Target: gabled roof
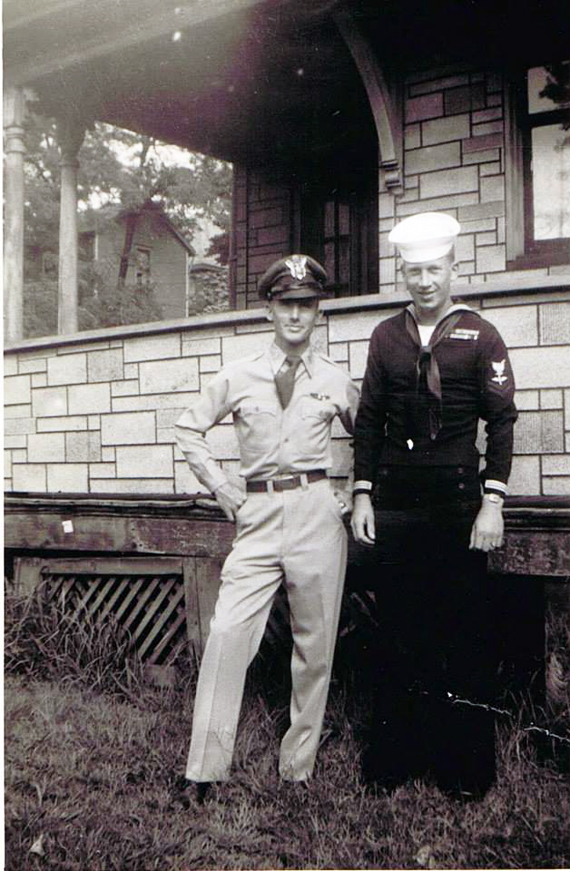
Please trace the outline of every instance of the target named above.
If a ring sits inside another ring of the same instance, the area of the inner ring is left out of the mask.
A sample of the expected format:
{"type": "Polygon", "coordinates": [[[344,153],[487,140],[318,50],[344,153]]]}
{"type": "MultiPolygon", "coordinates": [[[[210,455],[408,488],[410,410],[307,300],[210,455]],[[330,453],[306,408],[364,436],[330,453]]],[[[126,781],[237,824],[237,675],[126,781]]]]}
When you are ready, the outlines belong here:
{"type": "Polygon", "coordinates": [[[171,233],[186,250],[190,256],[195,256],[195,251],[191,243],[180,231],[164,211],[161,205],[152,201],[147,201],[138,209],[126,209],[118,204],[107,204],[98,209],[91,209],[79,214],[79,233],[99,232],[113,221],[122,222],[130,215],[138,215],[151,214],[161,222],[167,231],[171,233]]]}

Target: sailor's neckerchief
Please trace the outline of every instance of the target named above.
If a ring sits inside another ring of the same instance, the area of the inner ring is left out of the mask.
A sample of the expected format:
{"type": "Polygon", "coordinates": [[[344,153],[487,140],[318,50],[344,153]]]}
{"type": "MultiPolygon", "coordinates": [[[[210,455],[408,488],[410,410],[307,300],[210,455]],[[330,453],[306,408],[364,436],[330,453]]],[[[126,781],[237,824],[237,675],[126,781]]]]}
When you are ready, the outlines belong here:
{"type": "MultiPolygon", "coordinates": [[[[417,317],[413,303],[406,307],[404,311],[406,330],[419,349],[416,365],[416,397],[427,401],[430,440],[435,440],[442,424],[442,398],[440,373],[437,360],[433,353],[434,349],[445,337],[449,335],[460,319],[461,315],[464,311],[475,313],[470,307],[464,304],[453,304],[437,322],[427,345],[422,345],[417,324],[417,317]]],[[[416,407],[418,412],[423,404],[419,402],[416,407]]],[[[417,426],[412,426],[414,436],[417,426]]]]}

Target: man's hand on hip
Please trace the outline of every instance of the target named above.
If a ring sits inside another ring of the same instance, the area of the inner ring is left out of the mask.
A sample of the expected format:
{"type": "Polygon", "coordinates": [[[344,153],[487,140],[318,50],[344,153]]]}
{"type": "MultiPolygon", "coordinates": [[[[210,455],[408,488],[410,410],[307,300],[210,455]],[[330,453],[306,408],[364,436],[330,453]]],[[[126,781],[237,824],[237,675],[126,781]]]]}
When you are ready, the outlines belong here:
{"type": "Polygon", "coordinates": [[[237,513],[239,509],[244,503],[247,497],[243,489],[229,481],[221,485],[214,491],[214,495],[218,504],[224,512],[226,516],[230,521],[235,522],[237,513]]]}
{"type": "Polygon", "coordinates": [[[478,549],[487,552],[501,546],[503,541],[504,523],[502,512],[502,503],[496,503],[483,499],[481,507],[474,522],[472,529],[470,543],[470,549],[478,549]]]}
{"type": "Polygon", "coordinates": [[[375,543],[375,524],[374,511],[370,496],[365,493],[359,493],[354,498],[354,504],[351,522],[351,526],[354,537],[358,542],[364,545],[371,546],[375,543]]]}

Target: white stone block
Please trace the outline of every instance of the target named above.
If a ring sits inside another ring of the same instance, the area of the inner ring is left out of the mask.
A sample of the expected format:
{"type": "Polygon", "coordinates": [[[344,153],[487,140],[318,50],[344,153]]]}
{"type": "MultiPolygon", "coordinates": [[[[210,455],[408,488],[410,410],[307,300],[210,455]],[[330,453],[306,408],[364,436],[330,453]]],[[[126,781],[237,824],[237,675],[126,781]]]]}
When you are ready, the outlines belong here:
{"type": "Polygon", "coordinates": [[[183,458],[177,455],[178,448],[175,443],[175,436],[174,425],[169,427],[163,427],[157,428],[157,433],[156,442],[159,444],[173,444],[175,447],[175,460],[183,458]]]}
{"type": "Polygon", "coordinates": [[[570,474],[569,476],[551,477],[543,477],[543,491],[545,495],[558,495],[568,497],[570,494],[570,474]]]}
{"type": "Polygon", "coordinates": [[[329,323],[329,338],[330,342],[340,342],[364,340],[369,340],[374,328],[383,320],[395,313],[391,310],[386,316],[383,312],[370,311],[366,312],[358,312],[336,315],[330,318],[329,323]]]}
{"type": "Polygon", "coordinates": [[[540,409],[558,409],[563,408],[563,395],[562,390],[556,389],[550,390],[549,389],[540,391],[540,409]]]}
{"type": "Polygon", "coordinates": [[[46,469],[45,465],[18,465],[13,467],[13,490],[15,491],[46,492],[46,469]]]}
{"type": "Polygon", "coordinates": [[[479,185],[478,170],[476,166],[469,166],[455,169],[448,169],[422,174],[420,178],[420,194],[422,199],[439,197],[477,190],[479,185]]]}
{"type": "Polygon", "coordinates": [[[88,492],[88,467],[86,463],[66,463],[62,464],[48,465],[48,492],[67,492],[71,493],[75,492],[82,493],[88,492]]]}
{"type": "Polygon", "coordinates": [[[540,406],[539,394],[539,390],[520,390],[516,389],[515,401],[518,411],[527,410],[538,410],[540,406]]]}
{"type": "Polygon", "coordinates": [[[221,367],[221,355],[204,355],[199,358],[199,367],[201,373],[206,372],[217,372],[221,367]]]}
{"type": "Polygon", "coordinates": [[[541,344],[545,345],[550,344],[570,344],[570,303],[545,303],[539,307],[541,344]]]}
{"type": "Polygon", "coordinates": [[[197,337],[193,338],[191,334],[182,336],[182,352],[183,356],[192,356],[216,354],[220,354],[221,350],[221,340],[219,337],[201,338],[197,337]]]}
{"type": "Polygon", "coordinates": [[[173,479],[126,479],[122,480],[116,479],[93,479],[91,482],[90,492],[95,493],[115,493],[139,495],[144,494],[172,494],[174,489],[173,479]]]}
{"type": "Polygon", "coordinates": [[[109,381],[118,380],[123,378],[123,353],[121,348],[107,350],[95,351],[88,354],[88,382],[94,382],[109,381]]]}
{"type": "Polygon", "coordinates": [[[120,445],[151,444],[156,441],[156,429],[155,414],[152,410],[143,412],[121,413],[114,413],[102,416],[101,440],[103,445],[120,445]]]}
{"type": "Polygon", "coordinates": [[[422,142],[424,146],[430,145],[453,140],[467,138],[470,136],[470,114],[466,113],[448,117],[425,121],[422,124],[422,142]]]}
{"type": "Polygon", "coordinates": [[[506,252],[505,245],[491,245],[487,246],[482,246],[478,247],[476,253],[477,273],[500,272],[504,271],[506,267],[506,252]]]}
{"type": "Polygon", "coordinates": [[[138,395],[139,391],[139,383],[138,379],[130,379],[126,380],[120,380],[111,383],[111,396],[123,396],[138,395]]]}
{"type": "Polygon", "coordinates": [[[185,460],[180,462],[175,462],[175,492],[180,494],[203,493],[209,496],[209,491],[198,480],[190,468],[185,460]]]}
{"type": "Polygon", "coordinates": [[[116,447],[117,474],[118,478],[172,478],[174,473],[173,464],[173,452],[171,447],[167,445],[156,445],[148,446],[138,446],[116,447]]]}
{"type": "Polygon", "coordinates": [[[101,415],[88,415],[88,430],[101,430],[101,415]]]}
{"type": "Polygon", "coordinates": [[[4,448],[26,448],[27,444],[27,439],[26,435],[12,435],[4,437],[4,448]]]}
{"type": "Polygon", "coordinates": [[[494,325],[500,333],[508,348],[534,346],[538,345],[538,319],[537,306],[516,306],[518,307],[496,308],[485,310],[484,317],[494,325]]]}
{"type": "Polygon", "coordinates": [[[348,342],[338,342],[330,344],[329,349],[329,353],[331,358],[336,362],[348,362],[349,352],[348,347],[348,342]]]}
{"type": "Polygon", "coordinates": [[[69,387],[69,410],[70,414],[84,414],[103,413],[111,411],[110,385],[107,383],[99,383],[69,387]]]}
{"type": "MultiPolygon", "coordinates": [[[[22,356],[18,363],[18,374],[35,373],[47,372],[47,358],[34,358],[28,359],[22,356]]],[[[13,374],[5,371],[4,375],[13,374]]]]}
{"type": "Polygon", "coordinates": [[[174,425],[186,409],[182,407],[178,408],[161,409],[156,412],[157,426],[160,427],[169,427],[174,425]]]}
{"type": "Polygon", "coordinates": [[[540,495],[540,473],[539,458],[536,456],[514,456],[508,486],[510,495],[540,495]]]}
{"type": "Polygon", "coordinates": [[[9,419],[5,417],[4,422],[4,430],[5,436],[15,436],[30,433],[34,433],[36,430],[36,422],[35,418],[21,418],[9,419]]]}
{"type": "Polygon", "coordinates": [[[124,379],[134,379],[138,378],[139,371],[137,363],[126,363],[124,366],[124,379]]]}
{"type": "Polygon", "coordinates": [[[101,453],[101,458],[103,462],[114,462],[116,458],[116,454],[115,447],[102,446],[101,453]]]}
{"type": "Polygon", "coordinates": [[[62,356],[64,357],[53,357],[48,360],[48,384],[51,386],[67,384],[72,384],[85,383],[87,380],[87,357],[85,353],[79,353],[62,356]]]}
{"type": "Polygon", "coordinates": [[[65,435],[62,433],[43,433],[41,434],[30,434],[28,437],[28,459],[30,463],[59,462],[65,462],[65,435]]]}
{"type": "Polygon", "coordinates": [[[18,450],[12,450],[12,463],[28,463],[27,454],[27,450],[23,449],[18,450]]]}
{"type": "MultiPolygon", "coordinates": [[[[143,396],[121,397],[114,397],[112,400],[112,408],[113,412],[150,410],[165,409],[183,407],[189,407],[196,399],[199,393],[198,392],[178,393],[169,393],[155,394],[143,396]]],[[[205,373],[204,378],[213,377],[205,373]]]]}
{"type": "Polygon", "coordinates": [[[89,468],[89,475],[91,480],[96,479],[110,479],[116,477],[115,463],[98,462],[100,463],[90,463],[89,468]]]}
{"type": "Polygon", "coordinates": [[[32,391],[32,404],[34,417],[59,417],[67,414],[68,410],[67,403],[67,392],[65,387],[47,387],[45,388],[37,388],[32,391]]]}
{"type": "Polygon", "coordinates": [[[551,347],[516,349],[509,353],[518,389],[570,387],[570,347],[551,347]]]}
{"type": "Polygon", "coordinates": [[[124,359],[125,363],[163,359],[179,357],[181,352],[181,341],[179,333],[168,333],[159,335],[136,338],[126,339],[124,343],[124,359]]]}
{"type": "Polygon", "coordinates": [[[350,373],[352,377],[358,379],[363,378],[366,366],[369,343],[367,342],[351,342],[349,347],[350,373]]]}
{"type": "Polygon", "coordinates": [[[4,409],[4,415],[5,419],[22,418],[28,418],[32,416],[32,408],[30,404],[18,404],[14,405],[7,405],[4,409]]]}
{"type": "Polygon", "coordinates": [[[32,373],[31,378],[31,382],[32,388],[37,387],[43,387],[47,386],[47,372],[41,372],[39,373],[32,373]]]}
{"type": "Polygon", "coordinates": [[[148,394],[182,392],[197,390],[199,386],[198,365],[196,359],[187,357],[174,360],[170,360],[155,362],[140,362],[140,386],[141,394],[148,394]]]}
{"type": "Polygon", "coordinates": [[[66,458],[67,462],[99,462],[101,459],[101,436],[99,431],[89,431],[87,432],[72,432],[66,433],[66,458]]]}
{"type": "Polygon", "coordinates": [[[66,417],[37,418],[37,428],[38,432],[50,432],[79,431],[88,429],[87,416],[70,416],[66,417]]]}
{"type": "Polygon", "coordinates": [[[18,356],[14,354],[5,354],[3,360],[3,373],[4,377],[12,376],[18,374],[19,362],[18,356]]]}
{"type": "Polygon", "coordinates": [[[4,477],[7,478],[11,477],[12,471],[12,452],[9,450],[4,450],[4,477]]]}
{"type": "Polygon", "coordinates": [[[16,376],[9,376],[4,378],[4,405],[18,405],[30,403],[31,399],[31,380],[29,375],[18,375],[16,376]]]}
{"type": "Polygon", "coordinates": [[[570,475],[570,455],[565,454],[561,455],[555,455],[544,455],[542,458],[542,467],[543,475],[557,476],[558,475],[570,475]]]}

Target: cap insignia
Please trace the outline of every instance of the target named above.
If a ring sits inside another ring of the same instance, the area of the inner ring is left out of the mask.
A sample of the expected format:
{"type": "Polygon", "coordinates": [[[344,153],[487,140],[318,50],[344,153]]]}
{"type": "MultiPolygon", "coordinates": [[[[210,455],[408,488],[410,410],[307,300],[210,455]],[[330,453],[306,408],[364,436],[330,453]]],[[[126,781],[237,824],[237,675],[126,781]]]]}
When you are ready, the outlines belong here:
{"type": "Polygon", "coordinates": [[[307,270],[306,266],[307,260],[306,256],[302,255],[296,256],[295,254],[294,256],[286,260],[285,263],[294,279],[299,280],[303,280],[307,274],[307,270]]]}

